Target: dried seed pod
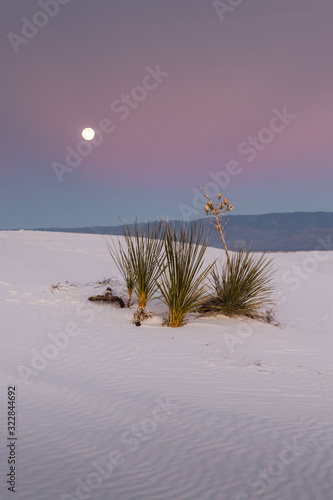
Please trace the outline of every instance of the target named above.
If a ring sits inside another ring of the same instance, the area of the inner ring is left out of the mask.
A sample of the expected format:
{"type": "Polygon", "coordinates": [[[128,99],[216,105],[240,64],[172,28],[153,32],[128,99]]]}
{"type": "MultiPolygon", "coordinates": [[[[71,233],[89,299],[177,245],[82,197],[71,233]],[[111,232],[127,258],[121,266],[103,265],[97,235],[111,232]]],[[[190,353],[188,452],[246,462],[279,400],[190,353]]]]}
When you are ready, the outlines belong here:
{"type": "Polygon", "coordinates": [[[220,212],[219,209],[215,209],[214,211],[214,215],[219,215],[220,212]]]}
{"type": "Polygon", "coordinates": [[[229,202],[228,198],[224,198],[224,204],[228,204],[229,202]]]}
{"type": "Polygon", "coordinates": [[[220,192],[218,195],[218,199],[221,199],[222,195],[220,192]]]}
{"type": "Polygon", "coordinates": [[[210,209],[207,203],[204,207],[204,210],[207,212],[205,213],[209,213],[210,209]]]}

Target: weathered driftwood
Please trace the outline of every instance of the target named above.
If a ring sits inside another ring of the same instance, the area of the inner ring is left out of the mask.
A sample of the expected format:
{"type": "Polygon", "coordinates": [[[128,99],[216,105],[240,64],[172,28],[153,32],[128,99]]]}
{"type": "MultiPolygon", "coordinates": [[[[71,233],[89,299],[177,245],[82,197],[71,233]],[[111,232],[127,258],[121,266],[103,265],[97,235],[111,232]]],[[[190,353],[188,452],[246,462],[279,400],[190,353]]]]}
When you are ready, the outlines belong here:
{"type": "Polygon", "coordinates": [[[114,303],[118,303],[121,309],[125,307],[124,301],[121,298],[117,296],[113,296],[112,293],[108,292],[107,291],[105,295],[96,295],[88,298],[88,300],[93,301],[100,301],[114,303]]]}

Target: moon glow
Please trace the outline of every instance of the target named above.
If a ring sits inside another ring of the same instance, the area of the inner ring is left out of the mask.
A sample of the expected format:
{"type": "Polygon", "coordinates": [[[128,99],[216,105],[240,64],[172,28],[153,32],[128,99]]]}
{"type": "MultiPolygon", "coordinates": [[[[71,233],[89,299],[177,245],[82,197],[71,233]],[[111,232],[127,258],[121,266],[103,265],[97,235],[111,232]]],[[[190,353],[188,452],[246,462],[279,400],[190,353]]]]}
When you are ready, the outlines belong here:
{"type": "Polygon", "coordinates": [[[89,128],[85,128],[82,132],[82,135],[83,139],[88,141],[92,140],[95,136],[95,131],[91,128],[87,127],[89,128]]]}

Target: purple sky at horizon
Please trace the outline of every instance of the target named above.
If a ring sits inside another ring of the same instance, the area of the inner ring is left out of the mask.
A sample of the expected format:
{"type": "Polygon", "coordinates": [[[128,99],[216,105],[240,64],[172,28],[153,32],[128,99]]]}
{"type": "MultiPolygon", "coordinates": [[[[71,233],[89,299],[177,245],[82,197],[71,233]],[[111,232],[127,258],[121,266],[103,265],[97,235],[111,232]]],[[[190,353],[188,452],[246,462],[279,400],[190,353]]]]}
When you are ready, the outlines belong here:
{"type": "Polygon", "coordinates": [[[1,136],[0,229],[22,229],[42,227],[72,227],[119,224],[119,217],[131,220],[136,216],[140,219],[203,217],[195,193],[201,184],[228,196],[234,207],[233,215],[303,211],[333,211],[332,131],[333,127],[333,3],[329,0],[291,0],[242,2],[219,16],[212,0],[139,0],[135,2],[128,0],[79,0],[26,0],[22,2],[1,0],[1,136]],[[87,125],[97,129],[105,118],[111,119],[113,131],[103,134],[102,144],[82,143],[81,132],[87,125]],[[92,149],[75,168],[66,159],[67,147],[82,151],[83,147],[92,149]],[[119,103],[126,94],[132,94],[127,105],[119,103]]]}

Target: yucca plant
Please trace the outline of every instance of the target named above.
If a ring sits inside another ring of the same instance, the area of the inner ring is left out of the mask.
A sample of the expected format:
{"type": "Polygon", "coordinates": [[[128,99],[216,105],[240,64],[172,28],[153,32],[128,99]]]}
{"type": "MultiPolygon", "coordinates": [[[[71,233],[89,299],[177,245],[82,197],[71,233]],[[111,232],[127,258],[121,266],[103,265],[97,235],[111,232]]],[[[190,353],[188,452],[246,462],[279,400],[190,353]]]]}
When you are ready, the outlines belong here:
{"type": "Polygon", "coordinates": [[[122,275],[126,284],[129,297],[134,296],[138,306],[138,310],[135,315],[135,322],[139,322],[149,316],[147,309],[147,304],[153,297],[157,289],[157,280],[159,272],[158,264],[163,246],[163,227],[162,222],[158,222],[139,224],[136,219],[134,222],[133,235],[130,227],[127,223],[123,225],[123,232],[125,240],[125,249],[118,239],[118,249],[109,245],[109,250],[111,255],[122,275]]]}
{"type": "Polygon", "coordinates": [[[124,285],[126,291],[127,295],[126,307],[130,307],[131,301],[134,285],[131,275],[128,271],[128,261],[127,256],[122,247],[120,240],[118,238],[118,249],[114,243],[112,245],[106,240],[107,247],[111,256],[115,263],[123,279],[124,285]]]}
{"type": "Polygon", "coordinates": [[[182,223],[178,233],[174,224],[171,228],[169,222],[164,223],[164,257],[163,261],[159,263],[160,275],[157,285],[161,294],[160,299],[168,308],[166,324],[171,327],[178,327],[184,324],[184,321],[187,314],[197,309],[207,299],[205,281],[214,264],[206,266],[204,262],[204,257],[207,247],[207,239],[202,242],[203,228],[201,224],[198,230],[194,222],[189,223],[187,227],[182,223]]]}
{"type": "Polygon", "coordinates": [[[267,258],[266,254],[257,255],[241,246],[233,254],[230,259],[229,265],[225,262],[214,267],[211,274],[211,281],[214,292],[212,296],[200,309],[202,312],[217,313],[222,313],[228,316],[241,315],[259,319],[264,317],[264,307],[275,305],[272,296],[275,290],[273,282],[273,276],[274,272],[272,259],[267,258]]]}

